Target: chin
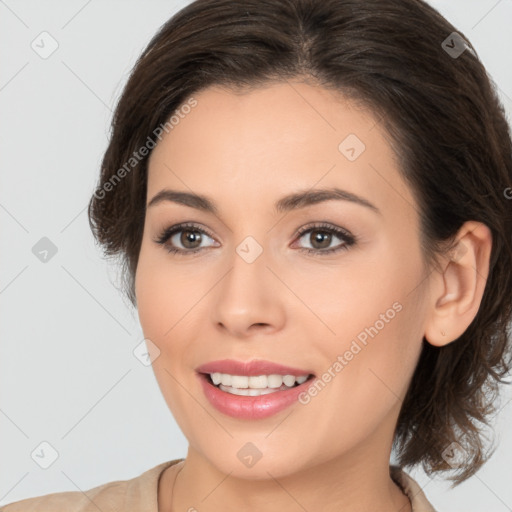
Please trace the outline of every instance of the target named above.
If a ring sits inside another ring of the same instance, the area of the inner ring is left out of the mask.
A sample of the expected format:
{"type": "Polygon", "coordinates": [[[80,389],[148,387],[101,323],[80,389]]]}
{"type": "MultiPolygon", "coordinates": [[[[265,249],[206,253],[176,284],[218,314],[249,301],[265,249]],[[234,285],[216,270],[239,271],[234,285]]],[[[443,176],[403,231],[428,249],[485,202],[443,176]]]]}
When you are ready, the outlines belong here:
{"type": "MultiPolygon", "coordinates": [[[[238,449],[234,452],[234,456],[226,456],[226,452],[215,454],[216,453],[205,454],[204,457],[223,474],[228,474],[232,477],[239,478],[245,480],[267,480],[273,478],[283,478],[302,470],[307,461],[304,460],[298,461],[296,450],[292,450],[289,454],[289,456],[281,451],[277,455],[272,455],[271,449],[266,454],[264,449],[259,450],[260,454],[258,456],[255,448],[251,458],[249,445],[249,441],[246,446],[240,442],[242,449],[238,449]]],[[[290,447],[297,446],[293,443],[289,443],[290,447]]]]}

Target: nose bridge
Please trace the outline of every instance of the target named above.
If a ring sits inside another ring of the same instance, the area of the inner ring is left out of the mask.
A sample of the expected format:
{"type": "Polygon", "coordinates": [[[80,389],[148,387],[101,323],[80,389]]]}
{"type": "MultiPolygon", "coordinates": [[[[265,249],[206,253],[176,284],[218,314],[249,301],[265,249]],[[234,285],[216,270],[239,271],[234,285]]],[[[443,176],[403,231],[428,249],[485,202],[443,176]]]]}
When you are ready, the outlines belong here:
{"type": "Polygon", "coordinates": [[[284,310],[281,300],[282,296],[278,288],[279,282],[267,266],[273,267],[269,257],[271,251],[264,247],[264,241],[259,241],[253,236],[248,235],[234,249],[233,253],[229,259],[230,270],[221,281],[215,298],[214,311],[214,321],[221,324],[227,329],[241,335],[254,324],[267,324],[277,328],[282,322],[284,310]]]}
{"type": "Polygon", "coordinates": [[[235,248],[229,262],[231,270],[226,277],[225,287],[224,293],[231,295],[234,300],[241,301],[238,306],[242,307],[248,297],[252,303],[253,308],[257,299],[265,296],[268,285],[268,277],[269,271],[267,267],[270,263],[268,260],[268,252],[264,247],[263,243],[258,242],[254,236],[246,236],[235,248]]]}

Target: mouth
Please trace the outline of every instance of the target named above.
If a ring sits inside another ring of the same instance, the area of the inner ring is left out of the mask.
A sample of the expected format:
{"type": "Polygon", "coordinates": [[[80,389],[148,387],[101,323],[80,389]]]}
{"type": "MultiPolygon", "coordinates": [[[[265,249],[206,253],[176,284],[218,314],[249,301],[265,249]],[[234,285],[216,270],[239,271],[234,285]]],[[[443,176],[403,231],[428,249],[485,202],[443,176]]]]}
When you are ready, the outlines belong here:
{"type": "MultiPolygon", "coordinates": [[[[205,397],[216,410],[225,415],[241,420],[255,420],[267,418],[299,402],[300,396],[316,379],[314,374],[300,370],[295,373],[257,373],[254,367],[243,375],[212,371],[200,372],[196,370],[205,397]]],[[[273,366],[272,372],[278,371],[273,366]]]]}
{"type": "Polygon", "coordinates": [[[315,376],[311,369],[298,368],[284,365],[270,361],[262,360],[241,361],[230,359],[223,359],[206,363],[196,368],[196,374],[200,381],[203,393],[212,406],[223,414],[239,419],[255,420],[268,417],[298,402],[301,394],[315,381],[315,376]]]}

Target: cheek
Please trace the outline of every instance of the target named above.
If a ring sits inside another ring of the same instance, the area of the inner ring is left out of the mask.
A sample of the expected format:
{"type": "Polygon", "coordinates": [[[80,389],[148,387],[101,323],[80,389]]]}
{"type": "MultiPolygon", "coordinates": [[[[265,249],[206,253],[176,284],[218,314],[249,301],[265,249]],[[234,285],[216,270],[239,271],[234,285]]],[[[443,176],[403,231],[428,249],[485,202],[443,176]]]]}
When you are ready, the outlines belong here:
{"type": "Polygon", "coordinates": [[[145,337],[152,339],[158,345],[158,340],[162,339],[168,329],[172,326],[175,315],[177,298],[175,293],[168,293],[172,282],[166,274],[170,271],[161,263],[161,255],[156,251],[147,247],[147,241],[143,240],[135,278],[135,290],[137,301],[137,306],[139,318],[145,337]]]}
{"type": "MultiPolygon", "coordinates": [[[[316,339],[324,345],[331,340],[336,348],[340,349],[340,341],[350,340],[363,332],[376,324],[378,332],[390,331],[389,325],[400,323],[405,313],[397,311],[416,298],[413,292],[422,279],[422,268],[420,256],[412,247],[406,259],[397,244],[382,237],[381,241],[359,251],[345,254],[338,262],[318,263],[299,264],[291,270],[281,269],[288,281],[293,284],[294,293],[303,300],[312,314],[301,318],[300,322],[316,328],[316,335],[310,339],[316,339]]],[[[421,320],[418,314],[415,319],[421,320]]]]}
{"type": "Polygon", "coordinates": [[[338,295],[339,301],[337,315],[333,311],[329,320],[338,336],[328,345],[329,359],[334,363],[341,356],[343,369],[337,366],[340,377],[335,384],[337,396],[347,397],[347,405],[356,415],[365,410],[373,410],[375,421],[403,399],[420,353],[423,334],[422,328],[425,311],[422,286],[417,286],[422,280],[422,268],[421,259],[415,259],[411,254],[411,259],[405,260],[389,252],[387,257],[382,253],[382,257],[372,265],[350,274],[338,295]]]}
{"type": "Polygon", "coordinates": [[[383,425],[391,432],[394,427],[394,422],[404,398],[421,350],[421,336],[413,319],[409,316],[414,307],[410,300],[391,303],[389,308],[381,307],[379,299],[371,303],[367,300],[362,306],[365,314],[358,313],[356,320],[348,314],[344,314],[344,323],[338,323],[341,335],[321,349],[325,357],[324,372],[317,377],[327,383],[318,385],[319,391],[315,397],[309,397],[310,403],[305,406],[308,412],[302,422],[306,427],[319,429],[318,424],[322,425],[318,437],[318,451],[333,449],[342,451],[368,437],[383,425]],[[329,447],[324,447],[320,438],[331,439],[329,447]],[[386,320],[379,318],[380,313],[386,320]]]}
{"type": "Polygon", "coordinates": [[[184,432],[190,431],[189,416],[194,416],[194,411],[190,409],[190,399],[187,394],[183,394],[181,386],[176,383],[184,380],[180,372],[184,349],[186,344],[180,343],[181,330],[184,324],[183,318],[190,306],[188,300],[183,297],[184,285],[171,274],[170,265],[165,265],[165,259],[158,253],[143,246],[140,255],[135,280],[135,287],[139,320],[145,337],[158,347],[159,355],[152,361],[152,368],[163,396],[178,423],[184,432]]]}
{"type": "Polygon", "coordinates": [[[152,242],[144,237],[142,244],[135,279],[135,291],[137,299],[138,310],[141,324],[160,336],[168,330],[177,312],[177,304],[182,293],[180,282],[180,274],[172,273],[172,266],[168,264],[168,254],[163,247],[152,246],[152,242]]]}
{"type": "Polygon", "coordinates": [[[139,318],[145,337],[156,340],[161,337],[164,333],[163,319],[167,317],[167,313],[172,310],[167,302],[168,299],[162,295],[161,284],[156,278],[155,273],[148,270],[143,261],[139,261],[136,277],[136,288],[137,306],[139,318]]]}
{"type": "Polygon", "coordinates": [[[411,314],[411,310],[415,308],[407,301],[402,300],[393,303],[390,307],[378,309],[372,319],[368,319],[364,327],[356,329],[354,335],[343,341],[343,349],[339,351],[347,362],[346,375],[352,373],[359,381],[358,391],[369,391],[367,398],[374,400],[377,396],[403,398],[418,357],[422,338],[415,319],[411,314]]]}
{"type": "Polygon", "coordinates": [[[181,360],[191,339],[198,330],[198,318],[205,318],[204,310],[206,303],[205,297],[217,278],[206,270],[202,274],[195,264],[172,264],[165,250],[143,247],[140,254],[135,280],[135,289],[139,319],[144,335],[157,345],[161,353],[161,357],[155,361],[154,366],[163,365],[169,366],[171,361],[176,369],[176,361],[181,360]]]}

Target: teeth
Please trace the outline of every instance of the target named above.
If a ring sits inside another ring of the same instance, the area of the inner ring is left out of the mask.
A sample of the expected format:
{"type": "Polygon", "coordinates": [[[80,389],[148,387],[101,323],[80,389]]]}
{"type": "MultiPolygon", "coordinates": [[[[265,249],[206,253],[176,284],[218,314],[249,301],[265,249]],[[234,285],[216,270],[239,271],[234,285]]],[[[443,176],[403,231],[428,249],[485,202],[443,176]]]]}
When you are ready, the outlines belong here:
{"type": "MultiPolygon", "coordinates": [[[[243,389],[226,386],[221,385],[218,387],[223,391],[228,392],[232,394],[238,395],[249,396],[257,396],[276,392],[277,390],[267,388],[265,389],[255,389],[249,388],[243,389]]],[[[285,386],[283,386],[283,389],[289,389],[285,386]]]]}
{"type": "Polygon", "coordinates": [[[279,388],[283,383],[283,377],[282,375],[272,374],[267,377],[267,387],[272,388],[279,388]]]}
{"type": "Polygon", "coordinates": [[[247,376],[231,376],[231,387],[239,389],[248,388],[249,377],[247,376]]]}
{"type": "MultiPolygon", "coordinates": [[[[307,380],[308,375],[295,376],[293,375],[282,375],[276,374],[253,376],[243,376],[233,375],[216,372],[210,374],[212,381],[215,385],[219,385],[220,389],[227,388],[235,390],[249,391],[254,390],[270,392],[279,388],[283,387],[283,389],[294,387],[295,383],[301,384],[307,380]]],[[[234,394],[242,394],[252,396],[258,396],[250,393],[240,393],[233,391],[234,394]]],[[[261,395],[266,393],[257,393],[261,395]]]]}
{"type": "Polygon", "coordinates": [[[293,387],[295,383],[295,377],[292,375],[285,375],[282,380],[284,384],[290,387],[293,387]]]}
{"type": "Polygon", "coordinates": [[[249,388],[256,389],[262,389],[267,387],[267,378],[264,374],[260,376],[250,376],[248,380],[248,384],[249,388]]]}

